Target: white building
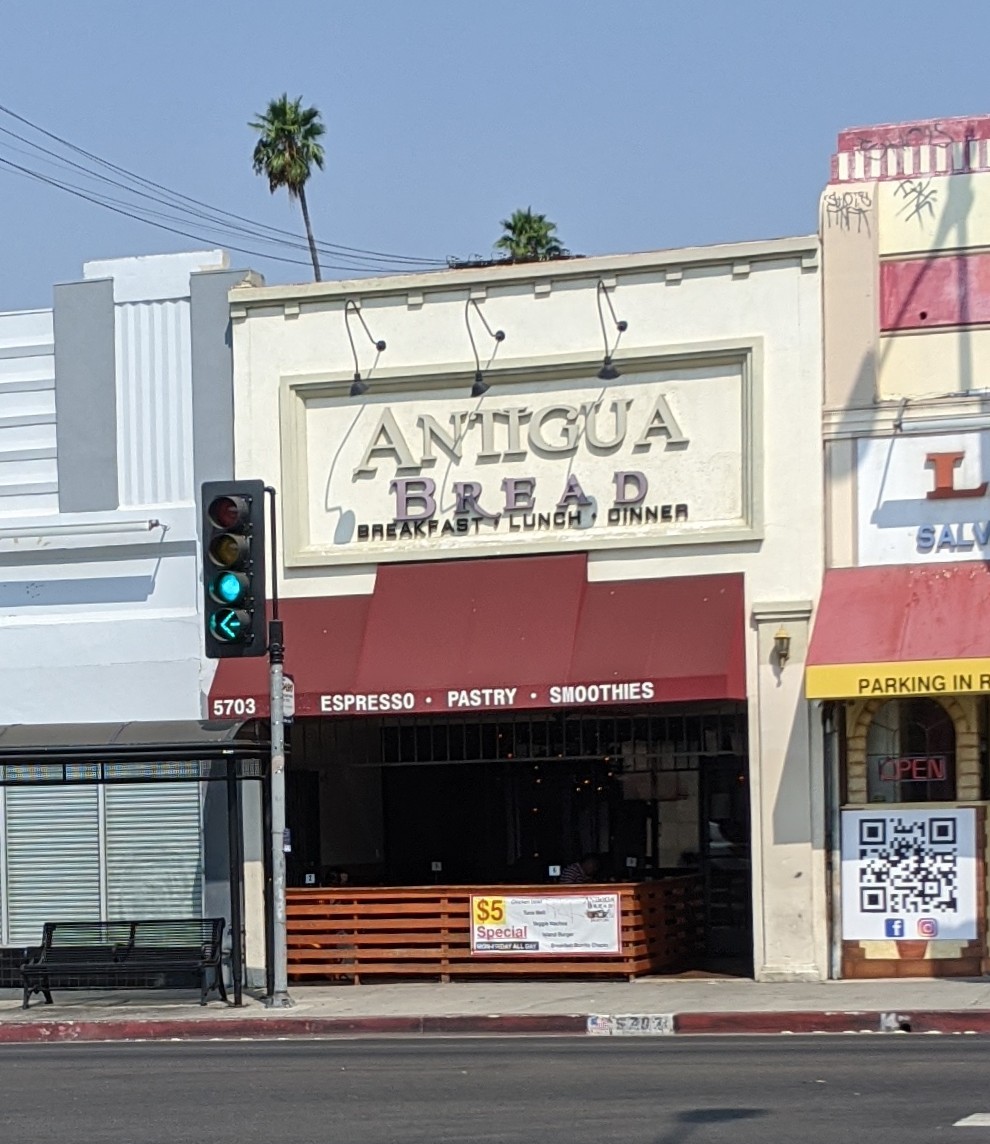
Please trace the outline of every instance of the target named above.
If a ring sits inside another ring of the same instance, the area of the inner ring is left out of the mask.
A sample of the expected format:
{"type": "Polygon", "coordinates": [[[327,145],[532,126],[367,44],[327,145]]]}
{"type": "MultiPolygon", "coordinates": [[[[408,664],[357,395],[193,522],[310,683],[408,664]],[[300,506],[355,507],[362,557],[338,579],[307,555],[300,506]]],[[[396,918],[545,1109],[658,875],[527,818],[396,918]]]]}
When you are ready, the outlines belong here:
{"type": "Polygon", "coordinates": [[[203,719],[210,674],[203,661],[197,508],[201,480],[230,476],[233,461],[231,364],[227,293],[246,273],[228,270],[224,253],[212,252],[87,263],[82,280],[55,287],[53,310],[0,314],[0,622],[4,651],[0,671],[0,757],[14,744],[38,743],[38,757],[20,769],[7,767],[0,791],[0,946],[22,947],[39,941],[43,921],[69,917],[170,916],[228,912],[225,794],[198,783],[34,785],[53,776],[41,766],[46,752],[87,742],[91,725],[199,723],[203,719]]]}
{"type": "MultiPolygon", "coordinates": [[[[240,286],[232,290],[236,473],[280,488],[282,533],[277,567],[297,716],[288,775],[292,881],[319,881],[339,867],[358,880],[400,885],[444,880],[482,885],[539,879],[587,849],[604,853],[617,878],[698,870],[702,885],[708,961],[734,955],[760,979],[820,979],[828,974],[821,739],[802,691],[808,626],[822,577],[821,354],[818,241],[811,238],[289,287],[240,286]]],[[[211,685],[210,710],[215,717],[267,713],[264,662],[225,660],[211,685]]]]}

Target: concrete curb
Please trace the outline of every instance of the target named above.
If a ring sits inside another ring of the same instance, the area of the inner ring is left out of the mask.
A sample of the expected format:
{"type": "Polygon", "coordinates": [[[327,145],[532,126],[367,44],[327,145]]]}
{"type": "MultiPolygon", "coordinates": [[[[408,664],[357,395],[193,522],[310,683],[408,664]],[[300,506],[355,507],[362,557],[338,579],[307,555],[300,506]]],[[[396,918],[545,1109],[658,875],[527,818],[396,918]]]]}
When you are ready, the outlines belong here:
{"type": "Polygon", "coordinates": [[[990,1010],[928,1010],[899,1013],[875,1011],[706,1012],[673,1014],[432,1016],[410,1017],[252,1017],[236,1018],[49,1020],[0,1022],[0,1044],[107,1042],[112,1041],[180,1041],[309,1038],[349,1036],[436,1035],[670,1036],[675,1035],[729,1035],[899,1032],[990,1035],[990,1010]]]}

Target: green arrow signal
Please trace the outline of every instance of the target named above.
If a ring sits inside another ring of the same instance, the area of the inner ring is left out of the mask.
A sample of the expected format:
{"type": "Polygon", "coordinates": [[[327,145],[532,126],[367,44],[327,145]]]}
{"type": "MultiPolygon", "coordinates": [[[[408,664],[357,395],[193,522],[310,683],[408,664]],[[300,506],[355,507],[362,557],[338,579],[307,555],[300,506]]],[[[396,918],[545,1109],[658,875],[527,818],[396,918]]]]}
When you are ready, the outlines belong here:
{"type": "Polygon", "coordinates": [[[211,633],[219,640],[230,643],[243,642],[249,633],[250,615],[243,610],[227,608],[219,610],[211,615],[209,621],[211,633]]]}

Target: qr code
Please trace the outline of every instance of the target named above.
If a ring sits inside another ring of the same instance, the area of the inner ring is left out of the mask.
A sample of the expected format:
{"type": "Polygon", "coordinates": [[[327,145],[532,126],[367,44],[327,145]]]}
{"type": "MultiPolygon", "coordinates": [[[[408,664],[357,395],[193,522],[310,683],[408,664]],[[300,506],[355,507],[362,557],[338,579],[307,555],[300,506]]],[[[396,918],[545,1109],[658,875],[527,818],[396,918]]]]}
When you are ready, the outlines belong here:
{"type": "Polygon", "coordinates": [[[893,816],[860,819],[858,856],[860,909],[863,913],[892,914],[953,914],[959,909],[957,824],[954,818],[929,817],[924,820],[907,820],[893,816]]]}

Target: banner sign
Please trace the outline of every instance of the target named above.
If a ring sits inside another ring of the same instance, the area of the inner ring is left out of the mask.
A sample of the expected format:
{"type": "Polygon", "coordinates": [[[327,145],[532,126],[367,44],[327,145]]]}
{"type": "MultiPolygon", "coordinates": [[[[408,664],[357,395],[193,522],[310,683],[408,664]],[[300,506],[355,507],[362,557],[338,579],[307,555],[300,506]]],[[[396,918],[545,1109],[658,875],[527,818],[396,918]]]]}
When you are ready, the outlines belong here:
{"type": "Polygon", "coordinates": [[[599,893],[537,896],[533,895],[504,896],[494,893],[471,897],[471,954],[485,954],[543,956],[604,955],[621,953],[619,894],[599,893]]]}
{"type": "Polygon", "coordinates": [[[558,380],[549,392],[545,382],[504,382],[480,399],[443,387],[406,394],[372,392],[357,404],[344,392],[305,380],[287,389],[282,449],[289,463],[286,497],[286,563],[292,566],[498,555],[513,551],[559,551],[639,544],[678,544],[749,538],[757,530],[760,492],[753,372],[748,349],[739,348],[714,357],[707,351],[675,364],[658,361],[605,386],[587,376],[558,380]]]}
{"type": "Polygon", "coordinates": [[[974,940],[978,934],[975,808],[899,811],[872,809],[842,811],[842,935],[844,940],[974,940]]]}
{"type": "Polygon", "coordinates": [[[990,694],[990,658],[967,658],[919,661],[809,665],[806,670],[806,698],[864,698],[943,694],[990,694]]]}

